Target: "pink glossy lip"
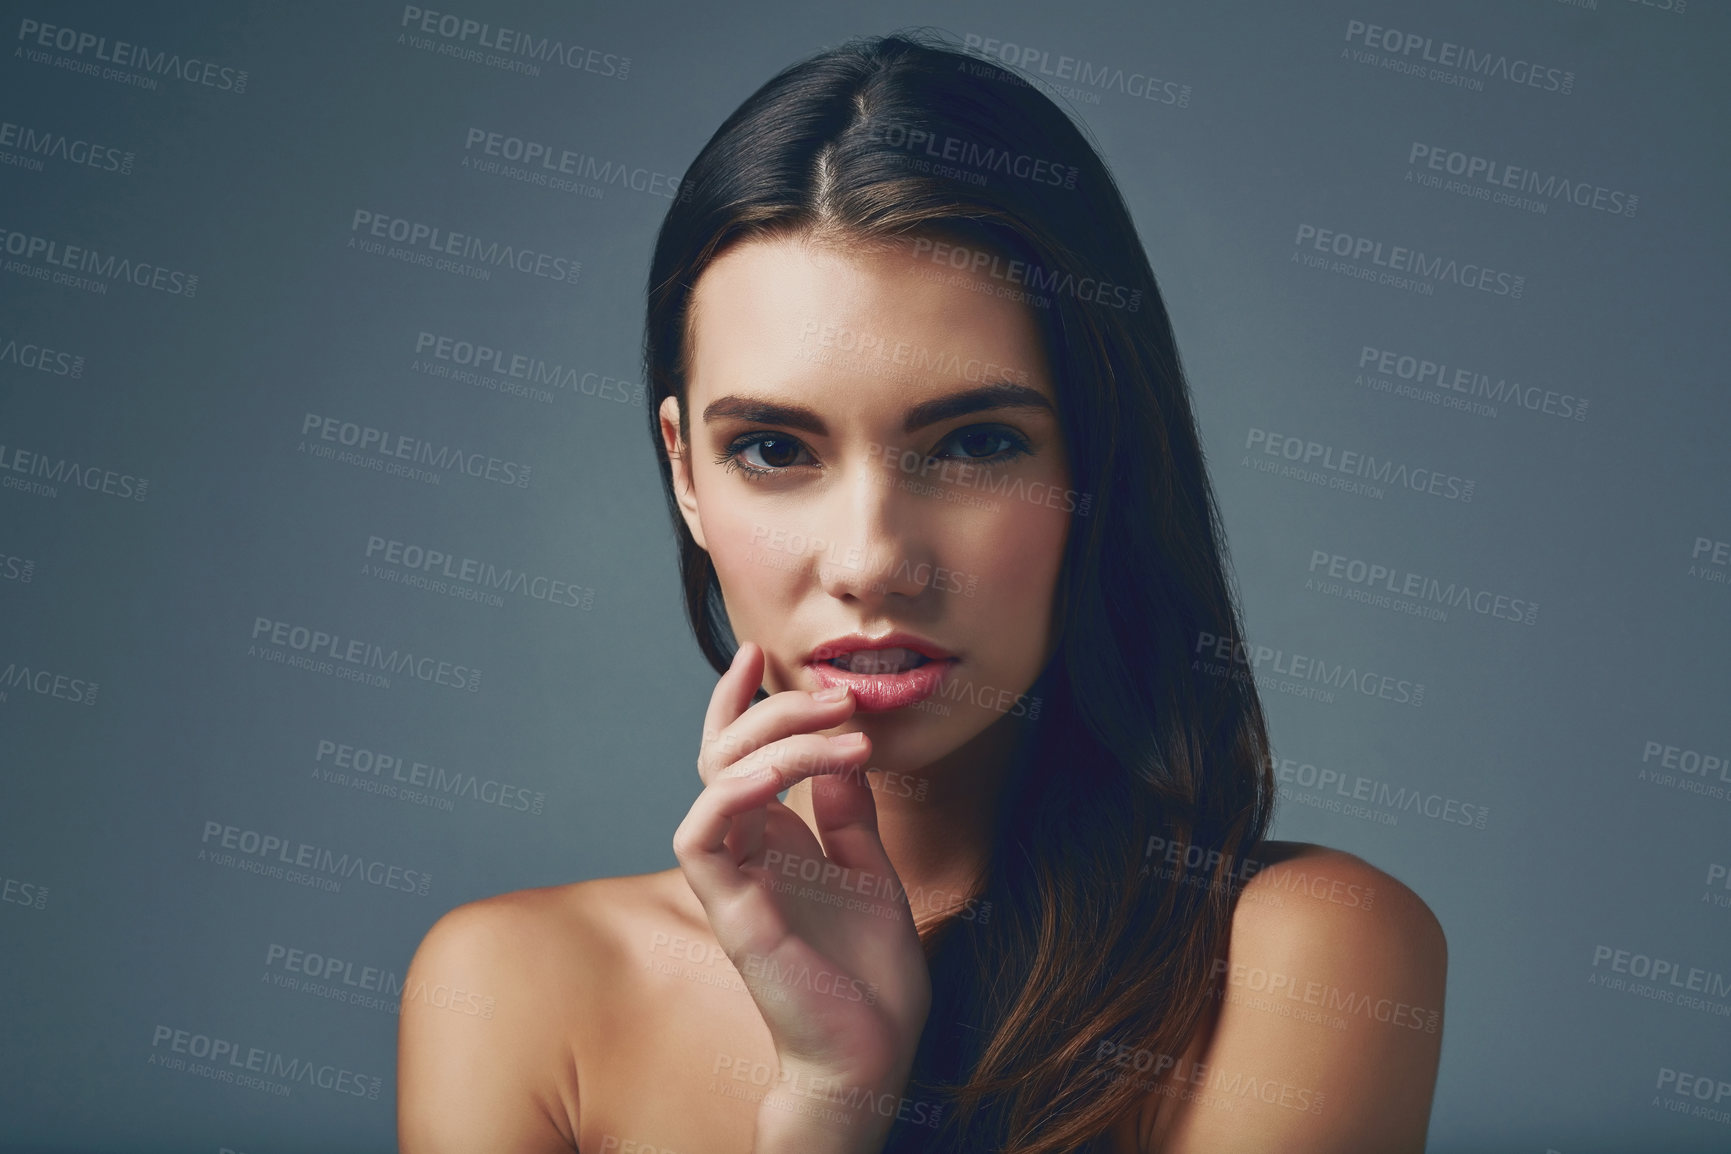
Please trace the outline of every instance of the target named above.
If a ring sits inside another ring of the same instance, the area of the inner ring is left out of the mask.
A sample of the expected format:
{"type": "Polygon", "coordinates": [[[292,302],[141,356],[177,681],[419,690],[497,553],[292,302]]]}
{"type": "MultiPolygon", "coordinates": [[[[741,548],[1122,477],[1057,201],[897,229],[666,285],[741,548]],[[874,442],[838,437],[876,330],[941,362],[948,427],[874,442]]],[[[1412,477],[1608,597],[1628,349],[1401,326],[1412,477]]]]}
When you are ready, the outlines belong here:
{"type": "Polygon", "coordinates": [[[916,668],[895,673],[858,673],[837,668],[821,661],[807,664],[815,676],[825,687],[843,685],[854,691],[857,710],[864,712],[881,712],[904,707],[921,701],[936,691],[945,675],[957,662],[954,658],[932,660],[916,668]]]}
{"type": "Polygon", "coordinates": [[[845,686],[854,693],[857,709],[863,712],[881,712],[905,707],[921,701],[937,690],[946,674],[959,660],[954,654],[921,637],[903,632],[893,632],[877,639],[855,634],[833,639],[818,646],[807,658],[807,667],[824,687],[845,686]],[[864,673],[840,669],[827,662],[846,653],[887,648],[907,648],[928,658],[927,662],[919,667],[895,673],[864,673]]]}

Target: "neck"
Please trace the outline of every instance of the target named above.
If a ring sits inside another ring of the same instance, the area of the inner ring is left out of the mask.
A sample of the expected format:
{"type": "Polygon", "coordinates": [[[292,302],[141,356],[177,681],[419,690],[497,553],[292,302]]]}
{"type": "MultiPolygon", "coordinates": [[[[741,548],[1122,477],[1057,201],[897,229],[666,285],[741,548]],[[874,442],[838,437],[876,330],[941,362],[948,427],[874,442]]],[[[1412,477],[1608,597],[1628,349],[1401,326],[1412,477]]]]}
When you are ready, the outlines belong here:
{"type": "MultiPolygon", "coordinates": [[[[984,887],[999,806],[1014,759],[1020,755],[1024,734],[1018,720],[1006,713],[961,747],[924,767],[869,769],[879,835],[920,928],[963,905],[984,887]]],[[[809,777],[791,787],[784,802],[816,832],[809,777]]]]}

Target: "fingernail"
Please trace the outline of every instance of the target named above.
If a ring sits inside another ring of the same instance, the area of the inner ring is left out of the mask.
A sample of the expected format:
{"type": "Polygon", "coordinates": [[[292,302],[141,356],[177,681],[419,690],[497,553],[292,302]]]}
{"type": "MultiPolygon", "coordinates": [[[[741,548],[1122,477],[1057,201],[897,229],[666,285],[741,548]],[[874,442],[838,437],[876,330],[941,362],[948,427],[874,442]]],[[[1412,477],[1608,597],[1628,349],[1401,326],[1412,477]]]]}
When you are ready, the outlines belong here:
{"type": "Polygon", "coordinates": [[[853,748],[861,746],[865,743],[866,739],[863,733],[856,731],[851,731],[841,734],[832,736],[830,740],[834,745],[844,748],[853,748]]]}
{"type": "Polygon", "coordinates": [[[812,699],[819,702],[831,703],[843,700],[849,691],[847,686],[830,686],[811,693],[812,699]]]}

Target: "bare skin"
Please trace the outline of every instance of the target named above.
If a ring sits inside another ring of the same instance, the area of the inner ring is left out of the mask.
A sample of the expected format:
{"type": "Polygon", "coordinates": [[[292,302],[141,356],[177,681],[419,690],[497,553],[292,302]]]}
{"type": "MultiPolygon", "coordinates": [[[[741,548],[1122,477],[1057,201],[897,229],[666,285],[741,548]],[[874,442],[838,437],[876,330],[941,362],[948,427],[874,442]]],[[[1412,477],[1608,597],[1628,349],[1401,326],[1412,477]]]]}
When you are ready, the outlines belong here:
{"type": "MultiPolygon", "coordinates": [[[[399,1137],[404,1154],[490,1150],[520,1154],[608,1151],[671,1154],[752,1154],[759,1097],[776,1069],[776,1054],[761,1016],[678,869],[503,894],[453,909],[428,934],[407,977],[407,988],[449,986],[495,999],[492,1019],[432,1007],[428,998],[404,1002],[399,1057],[399,1137]]],[[[1115,1154],[1199,1154],[1206,1151],[1421,1151],[1442,1035],[1424,1028],[1442,1009],[1445,957],[1440,929],[1419,900],[1392,878],[1348,854],[1298,843],[1268,843],[1259,858],[1277,863],[1250,879],[1234,920],[1225,1005],[1213,1010],[1187,1051],[1155,1076],[1159,1055],[1109,1054],[1101,1065],[1149,1086],[1141,1108],[1113,1131],[1115,1154]],[[1317,982],[1321,998],[1251,992],[1257,971],[1290,977],[1298,995],[1317,982]],[[1336,1010],[1317,1023],[1270,1010],[1316,1011],[1333,990],[1358,1012],[1336,1010]]]]}
{"type": "MultiPolygon", "coordinates": [[[[1069,516],[1052,497],[1070,486],[1054,388],[1031,315],[952,262],[937,276],[910,252],[839,252],[777,239],[744,243],[718,257],[698,282],[686,442],[675,398],[659,414],[685,522],[714,565],[741,653],[713,691],[696,750],[701,789],[672,839],[678,869],[507,894],[453,909],[428,932],[406,976],[406,990],[455,988],[493,999],[491,1018],[459,1013],[472,999],[404,998],[399,1047],[399,1140],[406,1154],[484,1150],[856,1154],[877,1150],[895,1113],[920,1121],[929,1106],[901,1093],[930,998],[915,926],[967,906],[983,872],[1000,775],[1019,730],[1022,698],[1052,653],[1051,614],[1069,516]],[[825,702],[813,647],[851,633],[878,639],[893,629],[916,633],[952,654],[941,708],[865,709],[853,693],[825,702]],[[967,477],[984,476],[1042,497],[976,500],[967,477]],[[841,1090],[854,1112],[826,1116],[841,1090]],[[981,395],[988,379],[1024,386],[981,395]]],[[[1182,1056],[1118,1050],[1094,1055],[1101,1077],[1133,1078],[1143,1095],[1113,1130],[1114,1151],[1420,1152],[1439,1053],[1446,947],[1431,911],[1395,880],[1352,856],[1312,846],[1269,844],[1245,887],[1219,971],[1225,989],[1182,1056]]]]}

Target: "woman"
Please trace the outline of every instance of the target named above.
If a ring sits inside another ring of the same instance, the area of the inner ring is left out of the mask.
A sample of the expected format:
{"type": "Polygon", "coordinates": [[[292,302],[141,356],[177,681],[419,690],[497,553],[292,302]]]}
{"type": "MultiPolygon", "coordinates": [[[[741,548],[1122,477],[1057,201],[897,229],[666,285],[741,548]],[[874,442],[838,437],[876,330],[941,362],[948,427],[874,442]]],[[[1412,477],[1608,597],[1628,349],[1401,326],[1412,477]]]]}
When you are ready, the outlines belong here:
{"type": "Polygon", "coordinates": [[[405,987],[476,992],[498,1007],[489,1020],[406,999],[400,1034],[399,1131],[406,1154],[470,1151],[1120,1151],[1421,1151],[1440,1049],[1446,946],[1425,903],[1383,872],[1336,850],[1265,841],[1273,794],[1264,720],[1239,647],[1242,635],[1191,405],[1163,302],[1123,200],[1099,158],[1062,111],[1011,73],[920,36],[846,44],[782,71],[730,116],[692,164],[658,236],[649,283],[646,347],[653,433],[677,536],[688,616],[718,679],[697,757],[703,789],[673,837],[678,869],[506,894],[451,910],[417,950],[405,987]]]}

